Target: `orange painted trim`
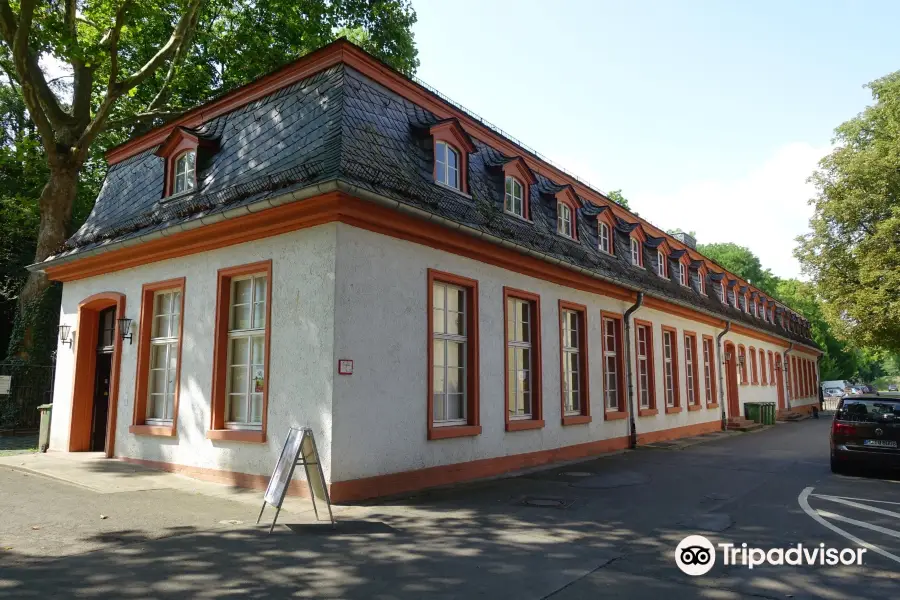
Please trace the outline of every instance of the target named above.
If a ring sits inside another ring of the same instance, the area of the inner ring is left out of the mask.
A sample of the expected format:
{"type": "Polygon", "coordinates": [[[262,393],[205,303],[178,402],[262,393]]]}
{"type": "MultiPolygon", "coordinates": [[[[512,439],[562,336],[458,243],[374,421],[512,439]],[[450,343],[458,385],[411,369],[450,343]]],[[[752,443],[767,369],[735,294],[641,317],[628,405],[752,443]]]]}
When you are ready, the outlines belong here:
{"type": "Polygon", "coordinates": [[[215,329],[211,399],[211,418],[207,439],[221,441],[236,441],[261,443],[266,441],[269,390],[270,386],[270,367],[272,292],[274,285],[272,259],[264,261],[220,269],[217,274],[215,329]],[[264,342],[264,381],[261,430],[255,431],[227,429],[225,423],[227,381],[228,329],[229,331],[231,284],[234,277],[264,273],[267,279],[266,292],[266,322],[264,342]]]}
{"type": "Polygon", "coordinates": [[[504,286],[502,295],[504,327],[504,342],[503,353],[504,375],[504,405],[505,427],[506,431],[518,431],[543,427],[542,366],[541,311],[540,296],[530,292],[504,286]],[[532,316],[530,320],[531,388],[531,406],[532,415],[530,419],[524,420],[510,418],[509,409],[509,389],[510,385],[509,344],[510,339],[508,305],[510,299],[522,300],[529,303],[532,316]]]}
{"type": "Polygon", "coordinates": [[[331,498],[333,503],[345,503],[392,495],[501,475],[510,472],[556,462],[580,459],[628,448],[628,438],[624,436],[552,449],[472,461],[352,480],[333,482],[331,486],[331,498]]]}
{"type": "Polygon", "coordinates": [[[578,425],[583,424],[587,424],[592,422],[592,417],[588,415],[573,415],[567,416],[563,415],[562,420],[562,425],[565,426],[578,425]]]}
{"type": "Polygon", "coordinates": [[[141,293],[141,305],[138,323],[138,343],[132,425],[129,429],[130,433],[141,435],[176,435],[181,383],[180,377],[181,373],[185,298],[185,278],[181,277],[143,285],[141,293]],[[179,321],[178,343],[173,411],[171,426],[145,426],[149,384],[150,342],[151,342],[155,292],[164,290],[180,290],[181,298],[179,321]],[[170,433],[161,433],[165,430],[170,433]]]}
{"type": "Polygon", "coordinates": [[[428,268],[427,273],[426,313],[427,317],[427,340],[426,344],[427,392],[426,439],[434,440],[477,435],[481,434],[480,417],[479,336],[478,281],[453,274],[428,268]],[[466,292],[467,312],[466,317],[467,351],[466,364],[467,388],[467,424],[462,426],[435,426],[433,421],[434,411],[433,401],[434,395],[434,325],[433,320],[434,308],[433,288],[435,283],[443,283],[462,287],[466,292]]]}
{"type": "Polygon", "coordinates": [[[590,422],[591,417],[590,402],[589,378],[588,327],[588,313],[586,305],[559,300],[558,307],[559,353],[560,377],[560,405],[563,425],[590,422]],[[581,415],[572,415],[566,416],[565,403],[564,361],[563,310],[569,310],[579,313],[581,318],[581,328],[579,334],[579,369],[581,396],[581,415]]]}
{"type": "Polygon", "coordinates": [[[644,300],[644,307],[657,310],[719,328],[723,328],[725,324],[724,320],[707,315],[676,304],[671,303],[661,299],[653,297],[649,297],[644,300]]]}
{"type": "Polygon", "coordinates": [[[748,351],[749,360],[750,364],[750,381],[751,385],[758,385],[759,383],[758,375],[757,354],[757,349],[753,346],[749,346],[748,351]]]}
{"type": "Polygon", "coordinates": [[[637,442],[640,445],[676,439],[684,437],[689,437],[722,430],[722,425],[721,420],[714,420],[714,421],[672,428],[639,434],[637,442]]]}
{"type": "MultiPolygon", "coordinates": [[[[710,335],[705,334],[701,336],[703,344],[709,344],[708,348],[710,376],[710,397],[713,401],[707,403],[707,408],[718,407],[717,384],[717,368],[718,364],[716,351],[717,349],[715,339],[710,335]]],[[[704,369],[707,366],[704,363],[704,369]]]]}
{"type": "Polygon", "coordinates": [[[522,187],[523,199],[523,218],[530,221],[531,219],[530,194],[530,187],[536,184],[537,180],[532,172],[524,161],[519,156],[503,164],[502,169],[504,176],[504,207],[506,193],[505,182],[506,177],[510,177],[518,181],[522,187]]]}
{"type": "Polygon", "coordinates": [[[621,420],[627,418],[627,413],[620,411],[606,411],[604,414],[604,420],[608,421],[621,420]]]}
{"type": "Polygon", "coordinates": [[[743,344],[737,344],[737,365],[739,368],[739,372],[741,376],[740,381],[740,385],[749,385],[747,358],[746,349],[743,344]],[[744,357],[743,366],[741,363],[740,358],[744,357]]]}
{"type": "MultiPolygon", "coordinates": [[[[685,350],[685,354],[687,351],[687,342],[690,338],[692,356],[691,373],[693,379],[694,391],[694,402],[690,403],[690,398],[688,398],[687,406],[688,410],[699,410],[703,404],[700,397],[700,387],[699,370],[698,368],[700,359],[700,355],[698,354],[697,333],[693,331],[683,330],[684,339],[686,343],[685,350]]],[[[687,373],[688,366],[686,362],[685,367],[685,373],[687,373]]]]}
{"type": "Polygon", "coordinates": [[[656,401],[655,374],[655,354],[653,342],[653,325],[650,321],[634,318],[633,321],[634,326],[635,362],[636,385],[639,411],[655,411],[657,407],[656,401]],[[645,328],[647,334],[646,347],[647,345],[648,393],[649,405],[647,409],[640,409],[640,400],[642,391],[639,367],[639,343],[638,328],[645,328]]]}
{"type": "Polygon", "coordinates": [[[712,403],[707,405],[707,408],[710,409],[718,408],[720,404],[716,403],[712,403]]]}
{"type": "MultiPolygon", "coordinates": [[[[665,333],[669,332],[672,345],[671,352],[672,350],[673,394],[674,406],[668,407],[665,396],[665,389],[663,396],[666,414],[669,414],[681,411],[680,391],[679,362],[678,357],[678,333],[677,328],[665,325],[661,325],[662,336],[663,366],[665,369],[665,333]]],[[[663,368],[663,377],[665,382],[665,371],[663,368]]]]}
{"type": "Polygon", "coordinates": [[[704,407],[703,406],[702,404],[691,404],[687,406],[687,410],[690,411],[695,411],[700,410],[704,407]]]}
{"type": "Polygon", "coordinates": [[[759,376],[760,385],[768,386],[768,375],[766,367],[766,354],[764,348],[758,348],[757,351],[759,356],[758,360],[759,370],[760,378],[759,376]]]}
{"type": "Polygon", "coordinates": [[[605,420],[613,420],[620,417],[615,417],[615,413],[626,413],[626,405],[625,376],[623,317],[622,313],[601,310],[601,370],[605,374],[606,366],[605,353],[606,333],[606,319],[612,320],[615,324],[614,337],[616,345],[617,393],[617,411],[611,411],[606,403],[605,388],[603,396],[604,416],[605,420]]]}
{"type": "Polygon", "coordinates": [[[638,416],[641,417],[650,416],[654,416],[658,415],[658,409],[654,408],[650,409],[638,409],[638,416]]]}
{"type": "Polygon", "coordinates": [[[114,306],[116,310],[116,316],[111,367],[105,451],[106,458],[114,457],[116,429],[118,418],[118,399],[121,364],[122,344],[118,319],[125,316],[126,298],[124,294],[116,292],[103,292],[86,297],[78,306],[78,323],[76,327],[77,338],[75,350],[73,392],[68,451],[86,451],[90,449],[92,424],[98,336],[98,311],[114,306]]]}

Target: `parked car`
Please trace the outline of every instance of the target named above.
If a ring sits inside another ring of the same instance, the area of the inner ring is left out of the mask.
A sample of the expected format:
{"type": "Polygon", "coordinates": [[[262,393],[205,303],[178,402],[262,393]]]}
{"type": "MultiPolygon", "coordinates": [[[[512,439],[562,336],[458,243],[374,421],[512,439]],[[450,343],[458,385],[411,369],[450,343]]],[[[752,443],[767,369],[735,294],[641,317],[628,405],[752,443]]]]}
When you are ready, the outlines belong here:
{"type": "Polygon", "coordinates": [[[836,473],[845,473],[859,467],[900,468],[900,394],[888,395],[864,395],[843,397],[838,405],[832,424],[830,444],[831,448],[831,470],[836,473]]]}
{"type": "Polygon", "coordinates": [[[900,391],[897,384],[889,384],[887,390],[889,392],[896,392],[900,391]]]}
{"type": "Polygon", "coordinates": [[[838,387],[825,387],[823,390],[823,397],[843,397],[844,393],[843,389],[838,387]]]}

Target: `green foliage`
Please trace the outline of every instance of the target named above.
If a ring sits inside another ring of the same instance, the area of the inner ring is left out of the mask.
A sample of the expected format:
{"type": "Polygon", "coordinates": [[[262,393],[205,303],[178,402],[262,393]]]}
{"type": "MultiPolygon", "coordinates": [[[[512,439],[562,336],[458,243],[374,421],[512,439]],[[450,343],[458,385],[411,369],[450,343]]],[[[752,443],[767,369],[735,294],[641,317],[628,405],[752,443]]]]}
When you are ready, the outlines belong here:
{"type": "Polygon", "coordinates": [[[859,347],[880,347],[900,352],[900,71],[868,84],[875,102],[856,117],[840,125],[835,132],[836,149],[821,161],[811,180],[817,189],[810,232],[800,238],[796,255],[817,286],[825,318],[839,337],[849,340],[859,347]]]}
{"type": "Polygon", "coordinates": [[[621,188],[618,190],[614,190],[607,193],[606,196],[611,200],[623,207],[630,210],[630,205],[628,199],[623,196],[621,188]]]}
{"type": "Polygon", "coordinates": [[[731,272],[749,281],[754,285],[768,294],[775,296],[778,282],[778,278],[772,274],[771,270],[763,267],[758,257],[747,248],[733,243],[715,243],[711,244],[699,244],[697,250],[731,272]]]}

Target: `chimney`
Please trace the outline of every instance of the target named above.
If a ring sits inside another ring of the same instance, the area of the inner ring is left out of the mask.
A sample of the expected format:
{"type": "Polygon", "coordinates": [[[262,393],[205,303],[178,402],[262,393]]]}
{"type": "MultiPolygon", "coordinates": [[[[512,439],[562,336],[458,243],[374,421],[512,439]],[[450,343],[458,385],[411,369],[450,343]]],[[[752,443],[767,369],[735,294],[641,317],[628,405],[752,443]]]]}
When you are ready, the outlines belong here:
{"type": "Polygon", "coordinates": [[[681,242],[692,249],[696,249],[696,239],[689,234],[682,231],[677,231],[672,234],[674,238],[681,242]]]}

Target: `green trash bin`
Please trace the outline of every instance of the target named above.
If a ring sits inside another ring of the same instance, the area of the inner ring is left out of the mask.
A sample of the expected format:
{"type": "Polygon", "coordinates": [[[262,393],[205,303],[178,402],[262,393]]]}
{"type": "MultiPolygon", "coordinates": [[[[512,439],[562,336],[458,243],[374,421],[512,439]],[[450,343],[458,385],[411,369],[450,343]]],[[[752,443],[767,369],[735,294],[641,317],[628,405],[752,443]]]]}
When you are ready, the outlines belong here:
{"type": "Polygon", "coordinates": [[[46,452],[49,446],[50,428],[52,408],[52,404],[45,404],[37,407],[40,412],[40,419],[39,440],[38,448],[40,452],[46,452]]]}
{"type": "Polygon", "coordinates": [[[776,424],[777,410],[777,406],[775,402],[767,402],[768,408],[768,419],[767,424],[772,425],[776,424]]]}
{"type": "Polygon", "coordinates": [[[746,419],[759,423],[761,422],[761,406],[759,403],[751,402],[744,402],[744,415],[746,419]]]}

